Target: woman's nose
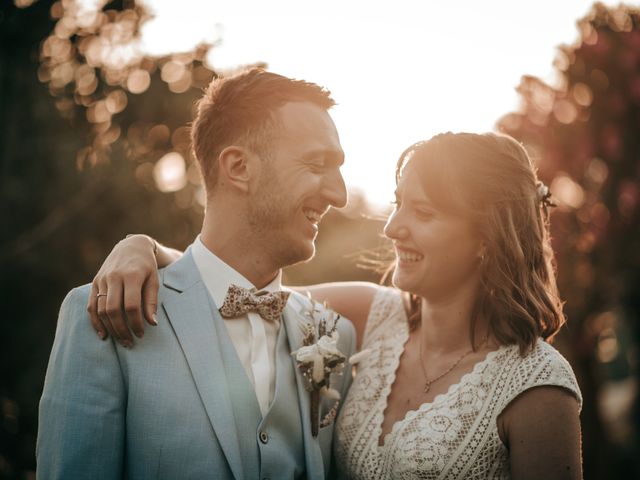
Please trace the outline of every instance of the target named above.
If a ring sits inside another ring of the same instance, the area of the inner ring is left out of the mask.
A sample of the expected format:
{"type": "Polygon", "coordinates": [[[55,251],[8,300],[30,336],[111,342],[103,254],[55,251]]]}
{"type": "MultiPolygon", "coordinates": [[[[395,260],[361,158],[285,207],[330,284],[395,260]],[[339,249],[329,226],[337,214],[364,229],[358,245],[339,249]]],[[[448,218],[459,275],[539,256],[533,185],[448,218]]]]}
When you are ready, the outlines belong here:
{"type": "Polygon", "coordinates": [[[385,236],[391,239],[405,239],[408,235],[408,230],[404,223],[401,213],[397,208],[389,217],[386,224],[384,228],[384,232],[385,236]]]}

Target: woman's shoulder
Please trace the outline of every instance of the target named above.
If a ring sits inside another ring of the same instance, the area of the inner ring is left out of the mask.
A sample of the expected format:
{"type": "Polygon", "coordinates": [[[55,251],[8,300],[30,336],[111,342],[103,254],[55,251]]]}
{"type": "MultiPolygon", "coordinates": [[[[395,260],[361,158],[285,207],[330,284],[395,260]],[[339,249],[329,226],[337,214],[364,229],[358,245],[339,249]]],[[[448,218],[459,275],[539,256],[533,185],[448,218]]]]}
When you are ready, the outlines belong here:
{"type": "Polygon", "coordinates": [[[538,339],[533,347],[523,355],[520,354],[519,349],[516,345],[510,347],[511,354],[508,363],[512,366],[505,371],[509,374],[507,393],[504,406],[511,402],[515,397],[532,388],[540,386],[555,386],[563,388],[571,392],[576,398],[580,406],[582,405],[582,396],[573,370],[566,358],[555,348],[550,344],[542,339],[538,339]]]}
{"type": "Polygon", "coordinates": [[[539,338],[536,343],[535,347],[524,358],[530,357],[532,366],[538,365],[543,366],[542,371],[549,377],[560,377],[567,378],[575,382],[575,376],[572,367],[564,356],[552,345],[543,339],[539,338]]]}
{"type": "Polygon", "coordinates": [[[381,286],[374,295],[365,329],[363,345],[367,344],[391,328],[395,328],[398,324],[407,323],[405,293],[396,288],[381,286]]]}
{"type": "Polygon", "coordinates": [[[538,356],[542,359],[546,359],[554,365],[570,367],[569,363],[559,350],[556,349],[553,345],[546,341],[541,338],[538,338],[534,347],[527,355],[538,356]]]}
{"type": "Polygon", "coordinates": [[[372,317],[384,317],[392,314],[405,313],[408,305],[408,298],[406,293],[394,287],[379,286],[372,300],[369,318],[371,320],[372,317]]]}
{"type": "Polygon", "coordinates": [[[378,285],[377,290],[374,296],[373,304],[380,303],[398,303],[402,304],[403,298],[405,293],[397,288],[382,285],[378,285]]]}

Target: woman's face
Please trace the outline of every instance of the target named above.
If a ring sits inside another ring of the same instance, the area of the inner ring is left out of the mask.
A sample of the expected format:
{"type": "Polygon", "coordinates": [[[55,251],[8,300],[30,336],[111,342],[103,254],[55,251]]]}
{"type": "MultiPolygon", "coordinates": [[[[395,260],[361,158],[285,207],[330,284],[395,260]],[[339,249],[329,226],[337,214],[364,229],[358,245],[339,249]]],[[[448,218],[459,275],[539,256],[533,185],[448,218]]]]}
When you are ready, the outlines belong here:
{"type": "Polygon", "coordinates": [[[396,254],[396,264],[392,282],[396,287],[434,301],[441,300],[454,296],[461,288],[477,288],[479,281],[479,267],[482,250],[482,242],[469,221],[436,208],[430,200],[419,176],[419,171],[411,160],[404,168],[396,190],[396,205],[386,224],[384,231],[385,235],[393,240],[396,254]]]}

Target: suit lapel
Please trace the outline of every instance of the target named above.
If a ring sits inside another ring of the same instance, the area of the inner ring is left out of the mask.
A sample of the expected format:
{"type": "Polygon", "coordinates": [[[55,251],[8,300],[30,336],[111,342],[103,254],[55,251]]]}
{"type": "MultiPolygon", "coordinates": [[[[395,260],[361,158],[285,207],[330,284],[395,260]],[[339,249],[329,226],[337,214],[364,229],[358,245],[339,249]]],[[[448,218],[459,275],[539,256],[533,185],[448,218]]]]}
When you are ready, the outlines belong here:
{"type": "MultiPolygon", "coordinates": [[[[305,388],[304,379],[292,355],[291,361],[294,365],[299,405],[301,413],[303,432],[306,468],[308,478],[324,479],[324,465],[319,440],[313,437],[311,432],[310,409],[310,397],[309,393],[305,388]]],[[[303,335],[300,327],[300,323],[309,321],[302,314],[303,308],[308,308],[307,304],[307,300],[295,293],[292,293],[289,301],[284,311],[284,322],[289,342],[290,348],[292,352],[301,347],[303,340],[303,335]]]]}
{"type": "Polygon", "coordinates": [[[184,256],[164,271],[164,284],[168,289],[162,304],[182,348],[201,399],[218,440],[236,479],[244,478],[238,438],[222,355],[213,319],[214,311],[210,297],[200,277],[190,251],[187,251],[184,256]]]}

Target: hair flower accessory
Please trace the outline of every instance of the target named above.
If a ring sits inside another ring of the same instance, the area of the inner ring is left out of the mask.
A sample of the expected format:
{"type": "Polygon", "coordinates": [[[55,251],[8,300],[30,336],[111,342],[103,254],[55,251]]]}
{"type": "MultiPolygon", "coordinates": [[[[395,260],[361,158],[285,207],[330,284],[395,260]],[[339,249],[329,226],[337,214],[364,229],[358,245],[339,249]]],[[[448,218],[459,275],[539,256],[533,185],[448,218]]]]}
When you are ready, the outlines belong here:
{"type": "Polygon", "coordinates": [[[539,180],[537,183],[537,201],[541,203],[544,207],[556,207],[557,205],[550,200],[552,195],[548,186],[539,180]]]}
{"type": "Polygon", "coordinates": [[[313,437],[318,436],[319,426],[329,425],[335,418],[340,400],[340,393],[331,387],[330,380],[333,373],[341,373],[347,357],[337,348],[338,337],[337,324],[340,316],[327,308],[326,304],[321,306],[312,300],[312,308],[304,313],[309,320],[300,324],[303,334],[303,346],[293,352],[296,363],[304,378],[306,390],[310,392],[311,402],[310,408],[311,428],[313,437]],[[324,418],[320,421],[319,417],[320,395],[336,402],[324,418]]]}

